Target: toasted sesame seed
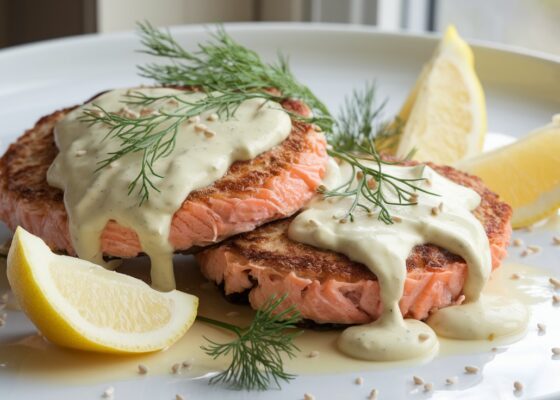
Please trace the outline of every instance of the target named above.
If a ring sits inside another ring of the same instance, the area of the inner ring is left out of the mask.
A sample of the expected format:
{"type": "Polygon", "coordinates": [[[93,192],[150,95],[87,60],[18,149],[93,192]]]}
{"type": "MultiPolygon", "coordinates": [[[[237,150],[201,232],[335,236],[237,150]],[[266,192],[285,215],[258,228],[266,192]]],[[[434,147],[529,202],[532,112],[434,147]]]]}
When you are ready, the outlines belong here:
{"type": "Polygon", "coordinates": [[[111,387],[106,388],[102,395],[103,398],[112,398],[114,394],[115,390],[114,387],[110,386],[111,387]]]}
{"type": "Polygon", "coordinates": [[[515,391],[519,392],[523,390],[523,384],[521,382],[517,381],[515,381],[513,385],[515,391]]]}
{"type": "Polygon", "coordinates": [[[552,240],[553,242],[553,244],[558,245],[560,245],[560,236],[554,236],[552,240]]]}
{"type": "Polygon", "coordinates": [[[204,131],[204,134],[206,138],[211,138],[215,136],[216,136],[216,132],[208,129],[204,131]]]}
{"type": "Polygon", "coordinates": [[[549,282],[553,285],[555,289],[559,289],[560,287],[560,280],[556,278],[552,277],[549,280],[549,282]]]}
{"type": "Polygon", "coordinates": [[[446,385],[452,385],[457,383],[458,379],[456,376],[451,377],[447,378],[445,382],[446,382],[446,385]]]}
{"type": "Polygon", "coordinates": [[[314,123],[313,128],[314,130],[318,132],[322,132],[322,128],[319,126],[315,124],[314,123]]]}
{"type": "Polygon", "coordinates": [[[529,245],[527,246],[528,250],[529,250],[534,253],[539,253],[542,249],[543,248],[537,245],[529,245]]]}
{"type": "Polygon", "coordinates": [[[530,254],[532,253],[530,251],[526,249],[527,250],[523,250],[520,255],[521,257],[525,257],[529,255],[530,254]]]}
{"type": "Polygon", "coordinates": [[[554,305],[560,304],[560,296],[558,295],[553,295],[552,297],[552,301],[554,305]]]}
{"type": "Polygon", "coordinates": [[[210,114],[207,118],[208,121],[217,121],[219,118],[218,114],[214,113],[210,114]]]}
{"type": "Polygon", "coordinates": [[[310,358],[315,358],[319,356],[320,354],[320,352],[316,350],[314,350],[310,352],[307,357],[310,358]]]}
{"type": "Polygon", "coordinates": [[[440,212],[443,211],[443,204],[444,206],[443,202],[440,202],[438,206],[438,209],[440,212]]]}
{"type": "Polygon", "coordinates": [[[157,113],[156,110],[155,110],[151,108],[142,108],[140,111],[140,116],[146,116],[151,115],[157,113]]]}
{"type": "Polygon", "coordinates": [[[522,240],[517,238],[513,240],[513,246],[517,247],[521,247],[523,245],[523,241],[522,240]]]}
{"type": "Polygon", "coordinates": [[[537,325],[538,333],[541,334],[541,335],[546,333],[546,325],[542,323],[537,323],[537,325]]]}
{"type": "Polygon", "coordinates": [[[516,273],[513,273],[510,277],[510,279],[514,280],[518,280],[520,279],[520,275],[516,273]]]}
{"type": "Polygon", "coordinates": [[[200,123],[196,123],[194,127],[196,132],[204,132],[208,129],[206,125],[200,123]]]}
{"type": "Polygon", "coordinates": [[[185,400],[185,399],[182,395],[178,394],[175,395],[175,400],[185,400]]]}
{"type": "Polygon", "coordinates": [[[230,317],[236,317],[240,315],[241,314],[237,311],[231,311],[225,314],[227,315],[225,316],[230,317]]]}
{"type": "Polygon", "coordinates": [[[424,384],[424,380],[420,377],[416,376],[413,376],[413,381],[415,385],[422,385],[424,384]]]}
{"type": "Polygon", "coordinates": [[[414,193],[409,197],[409,202],[414,203],[416,203],[418,199],[418,194],[414,193]]]}
{"type": "Polygon", "coordinates": [[[304,400],[315,400],[315,396],[314,395],[309,393],[305,393],[304,396],[304,400]]]}
{"type": "Polygon", "coordinates": [[[398,223],[402,222],[402,218],[397,216],[392,216],[391,218],[393,222],[398,223]]]}
{"type": "Polygon", "coordinates": [[[317,221],[313,219],[309,219],[307,222],[308,225],[313,227],[317,227],[319,225],[317,221]]]}
{"type": "Polygon", "coordinates": [[[181,365],[182,364],[177,363],[175,364],[173,364],[171,368],[173,374],[178,374],[180,373],[181,365]]]}
{"type": "Polygon", "coordinates": [[[364,176],[363,172],[359,171],[356,174],[356,178],[357,180],[361,180],[364,176]]]}
{"type": "Polygon", "coordinates": [[[426,178],[425,181],[427,186],[431,186],[432,184],[432,180],[428,178],[426,178]]]}
{"type": "Polygon", "coordinates": [[[339,223],[344,224],[348,222],[348,219],[347,218],[343,218],[339,220],[339,223]]]}
{"type": "Polygon", "coordinates": [[[493,352],[497,352],[498,350],[498,348],[496,347],[494,347],[490,350],[493,352]]]}
{"type": "Polygon", "coordinates": [[[182,364],[181,364],[184,369],[189,370],[192,368],[192,363],[188,361],[183,361],[182,364]]]}
{"type": "Polygon", "coordinates": [[[422,342],[423,342],[429,339],[430,337],[430,335],[426,333],[420,333],[418,336],[419,341],[422,342]]]}
{"type": "Polygon", "coordinates": [[[355,382],[356,385],[362,385],[364,381],[362,377],[357,377],[354,382],[355,382]]]}
{"type": "Polygon", "coordinates": [[[433,384],[431,383],[428,383],[424,384],[424,391],[427,392],[431,392],[433,389],[433,384]]]}
{"type": "Polygon", "coordinates": [[[440,212],[439,208],[437,207],[432,207],[431,209],[431,213],[433,216],[437,216],[440,212]]]}
{"type": "Polygon", "coordinates": [[[560,355],[560,347],[555,347],[551,349],[551,350],[554,355],[560,355]]]}
{"type": "Polygon", "coordinates": [[[200,116],[196,115],[198,116],[193,116],[188,118],[187,120],[189,123],[193,123],[198,124],[200,121],[200,116]]]}
{"type": "Polygon", "coordinates": [[[479,369],[478,367],[474,366],[465,366],[465,372],[469,374],[474,374],[478,373],[479,369]]]}
{"type": "Polygon", "coordinates": [[[321,185],[318,186],[317,189],[318,192],[324,192],[328,189],[327,188],[326,186],[321,184],[321,185]]]}
{"type": "Polygon", "coordinates": [[[378,396],[378,392],[379,393],[377,389],[372,389],[368,397],[368,400],[377,400],[378,396]]]}
{"type": "Polygon", "coordinates": [[[141,364],[139,364],[138,367],[138,373],[142,375],[144,375],[148,373],[148,369],[145,365],[141,364]]]}

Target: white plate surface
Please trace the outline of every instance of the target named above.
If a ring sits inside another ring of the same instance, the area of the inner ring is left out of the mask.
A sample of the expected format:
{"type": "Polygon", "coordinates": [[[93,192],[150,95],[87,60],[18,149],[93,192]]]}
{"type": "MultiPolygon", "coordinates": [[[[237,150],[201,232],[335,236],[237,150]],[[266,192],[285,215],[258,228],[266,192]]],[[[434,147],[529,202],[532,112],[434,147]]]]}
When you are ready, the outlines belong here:
{"type": "MultiPolygon", "coordinates": [[[[281,389],[258,393],[237,392],[208,386],[205,379],[187,380],[171,376],[155,376],[82,386],[41,383],[30,379],[24,370],[14,374],[3,369],[0,356],[0,399],[97,399],[109,384],[116,388],[116,399],[173,399],[176,393],[184,393],[191,399],[302,399],[305,392],[311,392],[319,399],[365,399],[372,387],[379,388],[380,399],[449,399],[560,398],[560,360],[551,360],[549,348],[554,345],[560,346],[560,307],[550,308],[538,317],[548,319],[549,333],[545,338],[537,337],[534,319],[524,339],[501,353],[480,353],[436,359],[428,364],[396,369],[333,375],[301,376],[281,389]],[[435,391],[425,394],[410,383],[413,373],[435,383],[435,391]],[[466,377],[460,374],[464,365],[483,366],[482,374],[466,377]],[[445,378],[452,375],[461,375],[461,383],[451,388],[444,385],[445,378]],[[524,381],[524,393],[515,395],[512,390],[513,380],[524,381]],[[364,377],[365,385],[357,386],[353,381],[358,374],[364,377]]],[[[380,99],[389,98],[386,116],[391,116],[401,104],[425,61],[429,58],[437,42],[436,37],[389,34],[365,28],[330,25],[274,24],[233,24],[225,27],[236,39],[271,60],[278,50],[288,54],[297,77],[308,85],[334,110],[341,104],[344,94],[368,81],[377,81],[380,99]]],[[[139,48],[137,37],[129,33],[57,40],[0,51],[0,129],[1,151],[40,117],[56,109],[79,103],[101,90],[144,83],[135,73],[135,65],[145,62],[147,57],[133,51],[139,48]]],[[[474,46],[477,69],[487,96],[489,131],[519,137],[537,127],[549,122],[553,114],[560,112],[560,58],[481,44],[474,46]]],[[[551,237],[560,231],[560,221],[556,218],[530,232],[515,232],[513,236],[543,247],[545,251],[526,259],[520,259],[518,250],[511,249],[508,261],[519,262],[548,269],[554,275],[559,276],[560,246],[551,246],[551,237]]],[[[13,340],[34,331],[32,325],[21,313],[11,311],[5,327],[0,328],[0,342],[13,340]]],[[[172,29],[175,37],[190,49],[208,37],[207,27],[191,26],[172,29]]],[[[8,231],[1,226],[0,239],[7,238],[8,231]]],[[[495,143],[503,141],[503,137],[493,136],[495,143]]]]}

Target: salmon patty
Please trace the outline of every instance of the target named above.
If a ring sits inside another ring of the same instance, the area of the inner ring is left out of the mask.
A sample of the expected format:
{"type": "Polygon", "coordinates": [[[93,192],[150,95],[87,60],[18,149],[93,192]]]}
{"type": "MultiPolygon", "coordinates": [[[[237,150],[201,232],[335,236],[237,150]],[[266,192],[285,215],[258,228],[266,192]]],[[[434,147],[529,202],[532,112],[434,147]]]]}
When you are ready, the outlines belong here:
{"type": "MultiPolygon", "coordinates": [[[[325,137],[310,125],[292,119],[292,131],[284,141],[270,150],[249,161],[235,162],[223,177],[210,186],[191,192],[174,215],[169,238],[170,242],[177,251],[185,251],[194,246],[204,246],[215,243],[235,234],[249,231],[267,222],[290,216],[301,208],[313,195],[325,174],[327,159],[325,137]]],[[[0,217],[13,231],[18,225],[40,237],[54,250],[75,255],[69,232],[68,219],[63,200],[63,191],[49,185],[46,178],[47,170],[58,153],[53,134],[55,125],[76,107],[58,111],[42,118],[34,126],[10,146],[0,161],[0,217]]],[[[121,226],[115,221],[109,221],[102,234],[102,250],[105,255],[117,257],[133,257],[142,252],[138,236],[134,230],[121,226]]],[[[310,114],[308,107],[300,101],[286,100],[281,104],[286,110],[306,116],[310,114]]]]}
{"type": "MultiPolygon", "coordinates": [[[[295,306],[304,318],[319,324],[363,324],[379,318],[383,307],[380,297],[377,278],[365,265],[352,261],[342,254],[317,248],[290,240],[286,234],[292,218],[268,224],[252,232],[240,235],[214,247],[208,248],[196,255],[204,275],[210,280],[222,286],[226,295],[247,292],[251,306],[257,310],[272,296],[287,295],[282,307],[295,306]]],[[[406,261],[407,275],[400,306],[403,316],[423,320],[433,311],[462,301],[461,292],[467,276],[467,264],[461,257],[433,244],[427,244],[414,247],[406,261]]],[[[490,243],[493,268],[497,268],[505,255],[511,232],[510,221],[512,212],[510,207],[504,203],[477,178],[449,167],[428,164],[437,172],[457,183],[472,188],[481,196],[481,204],[472,212],[484,227],[490,243]]]]}

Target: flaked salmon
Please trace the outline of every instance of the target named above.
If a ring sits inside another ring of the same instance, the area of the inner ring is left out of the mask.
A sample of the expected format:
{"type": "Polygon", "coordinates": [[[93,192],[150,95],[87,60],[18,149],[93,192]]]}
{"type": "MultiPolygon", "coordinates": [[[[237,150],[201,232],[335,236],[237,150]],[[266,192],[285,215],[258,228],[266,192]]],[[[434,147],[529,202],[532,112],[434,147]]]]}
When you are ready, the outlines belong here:
{"type": "MultiPolygon", "coordinates": [[[[249,161],[237,162],[232,165],[226,175],[210,186],[191,192],[173,218],[169,240],[177,251],[185,251],[194,246],[204,246],[218,242],[232,235],[249,231],[267,222],[290,216],[301,208],[313,195],[325,174],[327,159],[325,137],[311,125],[292,119],[292,132],[281,144],[249,161]]],[[[19,225],[43,239],[54,250],[75,254],[69,233],[68,218],[63,201],[63,191],[48,185],[45,174],[58,152],[54,139],[53,130],[56,123],[65,117],[73,108],[67,108],[41,118],[34,126],[10,146],[0,161],[0,218],[13,230],[19,225]]],[[[120,257],[133,257],[143,252],[138,237],[134,230],[121,226],[115,221],[109,221],[102,234],[102,249],[105,255],[120,257]]],[[[286,110],[303,115],[309,115],[310,111],[301,101],[287,100],[281,104],[286,110]]]]}
{"type": "MultiPolygon", "coordinates": [[[[273,295],[287,295],[284,307],[295,306],[304,318],[320,324],[359,324],[369,322],[379,317],[383,306],[380,299],[377,278],[366,266],[352,261],[342,254],[320,249],[290,240],[286,234],[291,219],[269,223],[252,232],[237,236],[219,245],[204,250],[196,255],[205,276],[210,280],[222,286],[226,295],[247,292],[252,308],[259,308],[273,295]]],[[[400,308],[405,317],[424,319],[433,311],[462,301],[461,293],[467,274],[467,265],[462,258],[440,247],[429,244],[414,247],[407,260],[407,276],[400,308]]],[[[490,243],[493,268],[497,268],[505,255],[511,232],[510,221],[512,211],[508,205],[500,201],[497,195],[486,188],[480,179],[449,167],[430,165],[436,171],[457,183],[471,188],[480,194],[482,200],[474,214],[483,224],[490,243]]]]}

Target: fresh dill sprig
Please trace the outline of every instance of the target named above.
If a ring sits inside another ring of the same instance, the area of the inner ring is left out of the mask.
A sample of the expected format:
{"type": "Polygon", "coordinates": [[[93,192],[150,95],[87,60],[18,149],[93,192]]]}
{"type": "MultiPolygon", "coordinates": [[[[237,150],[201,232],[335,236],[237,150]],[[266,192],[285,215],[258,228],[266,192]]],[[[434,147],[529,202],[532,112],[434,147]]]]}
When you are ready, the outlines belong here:
{"type": "Polygon", "coordinates": [[[327,137],[331,147],[328,151],[329,155],[349,164],[352,172],[347,181],[332,189],[328,189],[321,185],[318,190],[325,198],[334,197],[346,197],[354,199],[342,219],[349,219],[353,222],[355,210],[359,208],[369,213],[378,213],[378,219],[388,224],[392,224],[393,220],[388,206],[408,206],[417,204],[417,192],[433,193],[422,188],[418,185],[425,178],[410,179],[398,177],[383,171],[383,165],[397,164],[402,161],[394,162],[383,158],[379,151],[379,146],[387,150],[388,143],[400,134],[402,124],[397,120],[391,123],[378,125],[377,122],[381,117],[386,101],[377,106],[375,99],[375,86],[367,83],[362,90],[355,90],[350,97],[346,98],[335,124],[333,133],[327,137]],[[396,201],[387,197],[387,189],[396,194],[396,201]]]}
{"type": "Polygon", "coordinates": [[[276,298],[271,298],[256,314],[251,324],[245,328],[200,316],[196,319],[230,331],[236,335],[236,339],[226,343],[221,343],[205,338],[210,343],[202,347],[203,351],[214,359],[226,356],[231,356],[232,360],[227,369],[210,379],[210,384],[221,383],[236,389],[251,390],[266,390],[273,386],[280,388],[281,383],[291,381],[295,376],[286,372],[283,364],[282,355],[293,358],[299,350],[293,342],[294,338],[299,335],[300,331],[285,332],[293,329],[300,318],[299,313],[292,307],[276,313],[278,308],[287,296],[276,298]]]}
{"type": "Polygon", "coordinates": [[[82,121],[91,124],[103,124],[109,128],[108,137],[120,140],[119,149],[100,162],[98,170],[103,169],[113,162],[130,153],[142,153],[142,158],[137,176],[129,185],[129,195],[136,191],[140,205],[148,199],[152,190],[158,191],[156,180],[163,177],[156,171],[155,164],[158,159],[168,156],[174,149],[179,126],[189,118],[207,112],[215,112],[222,118],[229,119],[244,101],[255,98],[278,102],[289,98],[303,100],[310,108],[314,116],[307,118],[290,112],[293,118],[313,123],[326,132],[332,129],[333,120],[326,107],[307,87],[296,80],[289,67],[286,57],[280,56],[275,64],[264,63],[258,54],[238,44],[220,27],[208,43],[199,45],[198,50],[192,52],[184,49],[169,33],[156,29],[147,22],[138,24],[144,53],[166,58],[168,64],[161,65],[152,63],[139,67],[140,75],[152,79],[163,86],[179,86],[187,91],[202,91],[206,96],[192,103],[186,102],[177,96],[148,96],[140,92],[132,92],[123,99],[123,104],[150,105],[159,100],[172,99],[181,105],[172,113],[161,111],[141,117],[109,112],[94,104],[93,108],[85,110],[82,121]]]}

